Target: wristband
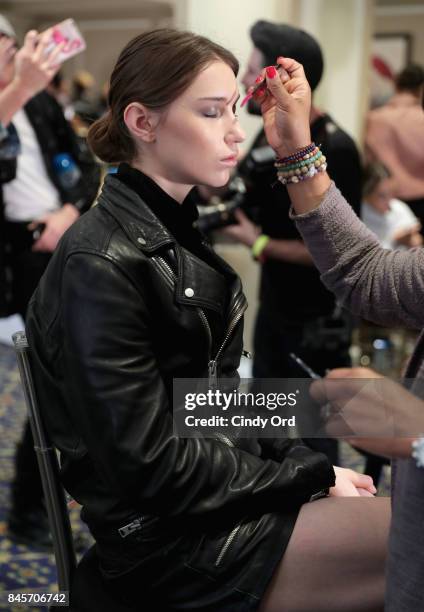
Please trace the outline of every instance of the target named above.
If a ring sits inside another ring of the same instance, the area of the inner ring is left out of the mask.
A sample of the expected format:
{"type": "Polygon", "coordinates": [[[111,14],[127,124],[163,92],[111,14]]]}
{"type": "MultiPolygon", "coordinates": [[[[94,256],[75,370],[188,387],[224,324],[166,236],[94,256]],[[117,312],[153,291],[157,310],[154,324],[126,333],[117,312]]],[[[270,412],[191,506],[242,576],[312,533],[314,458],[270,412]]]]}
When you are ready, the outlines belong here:
{"type": "Polygon", "coordinates": [[[258,236],[251,248],[251,252],[254,259],[259,260],[263,251],[268,243],[270,239],[270,237],[266,235],[262,234],[258,236]]]}

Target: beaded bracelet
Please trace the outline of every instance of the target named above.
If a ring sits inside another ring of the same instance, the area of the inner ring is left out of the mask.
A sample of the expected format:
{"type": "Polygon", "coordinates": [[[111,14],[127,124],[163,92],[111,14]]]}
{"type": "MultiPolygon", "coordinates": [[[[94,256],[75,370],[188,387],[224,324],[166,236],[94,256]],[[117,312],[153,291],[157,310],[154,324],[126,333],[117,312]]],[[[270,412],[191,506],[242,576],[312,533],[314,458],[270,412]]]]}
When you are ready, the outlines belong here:
{"type": "Polygon", "coordinates": [[[312,142],[312,143],[301,149],[289,156],[282,158],[277,158],[276,161],[277,164],[287,164],[291,162],[292,161],[296,161],[301,158],[308,154],[316,148],[316,146],[314,142],[312,142]]]}
{"type": "Polygon", "coordinates": [[[287,157],[277,159],[275,163],[277,170],[277,178],[283,185],[296,183],[314,176],[319,172],[325,171],[327,167],[326,158],[322,153],[319,146],[315,146],[315,142],[287,157]]]}

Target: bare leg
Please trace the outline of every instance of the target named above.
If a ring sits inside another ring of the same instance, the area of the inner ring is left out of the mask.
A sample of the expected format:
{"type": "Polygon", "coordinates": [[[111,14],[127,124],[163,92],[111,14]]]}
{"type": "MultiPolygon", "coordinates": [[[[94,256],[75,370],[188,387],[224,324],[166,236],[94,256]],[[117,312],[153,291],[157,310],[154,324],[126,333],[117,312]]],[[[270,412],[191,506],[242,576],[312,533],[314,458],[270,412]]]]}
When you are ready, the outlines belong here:
{"type": "Polygon", "coordinates": [[[258,612],[383,612],[385,583],[384,574],[390,518],[390,498],[355,498],[327,498],[303,505],[285,554],[275,573],[262,601],[258,612]]]}

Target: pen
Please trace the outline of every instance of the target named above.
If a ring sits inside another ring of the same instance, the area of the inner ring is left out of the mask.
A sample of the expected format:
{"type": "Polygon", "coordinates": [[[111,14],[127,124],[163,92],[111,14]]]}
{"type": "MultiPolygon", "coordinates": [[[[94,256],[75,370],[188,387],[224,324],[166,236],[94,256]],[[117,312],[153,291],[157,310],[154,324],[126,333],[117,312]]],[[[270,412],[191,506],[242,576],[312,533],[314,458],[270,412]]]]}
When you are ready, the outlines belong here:
{"type": "Polygon", "coordinates": [[[290,358],[294,360],[312,379],[321,379],[322,377],[313,370],[299,357],[295,354],[294,353],[290,353],[290,358]]]}
{"type": "MultiPolygon", "coordinates": [[[[264,79],[260,80],[256,85],[252,86],[252,88],[246,95],[242,101],[240,107],[243,107],[255,94],[261,87],[265,90],[267,86],[265,77],[264,79]]],[[[282,70],[286,72],[281,65],[275,63],[274,68],[278,71],[282,70]]]]}

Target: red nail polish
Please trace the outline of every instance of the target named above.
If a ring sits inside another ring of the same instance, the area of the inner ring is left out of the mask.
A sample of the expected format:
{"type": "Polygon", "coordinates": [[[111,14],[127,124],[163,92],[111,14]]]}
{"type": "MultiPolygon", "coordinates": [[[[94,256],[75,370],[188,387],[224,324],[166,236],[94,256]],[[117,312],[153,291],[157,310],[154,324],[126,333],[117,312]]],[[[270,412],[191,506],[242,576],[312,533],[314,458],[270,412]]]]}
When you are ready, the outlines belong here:
{"type": "Polygon", "coordinates": [[[275,67],[274,66],[270,66],[266,68],[266,70],[267,76],[272,79],[277,75],[277,71],[275,67]]]}
{"type": "Polygon", "coordinates": [[[255,83],[257,83],[261,82],[263,78],[262,75],[260,75],[255,79],[255,83]]]}

